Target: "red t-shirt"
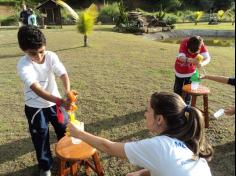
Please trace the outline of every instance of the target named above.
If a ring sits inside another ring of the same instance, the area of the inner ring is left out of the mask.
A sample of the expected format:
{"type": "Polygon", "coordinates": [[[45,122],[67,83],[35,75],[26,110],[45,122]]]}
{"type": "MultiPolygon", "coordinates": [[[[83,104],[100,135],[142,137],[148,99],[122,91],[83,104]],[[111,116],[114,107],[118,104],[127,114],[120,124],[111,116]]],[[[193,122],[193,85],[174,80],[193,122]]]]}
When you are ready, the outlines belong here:
{"type": "MultiPolygon", "coordinates": [[[[189,52],[187,47],[187,43],[189,39],[190,38],[186,38],[181,42],[179,50],[179,54],[182,55],[184,54],[187,58],[194,58],[199,54],[203,53],[208,52],[206,47],[205,46],[203,42],[202,43],[200,46],[200,48],[199,52],[194,54],[190,53],[189,52]]],[[[184,74],[189,74],[194,72],[196,68],[196,65],[195,65],[191,63],[187,63],[181,62],[178,58],[177,56],[175,64],[175,70],[177,73],[184,74]]]]}

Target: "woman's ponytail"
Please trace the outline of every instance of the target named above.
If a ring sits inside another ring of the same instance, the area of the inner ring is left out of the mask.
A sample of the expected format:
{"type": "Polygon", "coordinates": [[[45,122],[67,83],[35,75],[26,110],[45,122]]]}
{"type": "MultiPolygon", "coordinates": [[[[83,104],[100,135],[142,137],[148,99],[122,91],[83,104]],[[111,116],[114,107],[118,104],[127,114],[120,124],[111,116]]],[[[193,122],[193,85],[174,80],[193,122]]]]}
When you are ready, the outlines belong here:
{"type": "Polygon", "coordinates": [[[204,118],[201,112],[197,108],[186,105],[182,98],[178,95],[174,93],[161,92],[159,93],[154,93],[151,98],[151,106],[154,111],[155,115],[161,114],[165,120],[167,125],[167,129],[161,135],[166,135],[170,137],[176,138],[184,142],[188,147],[194,154],[194,158],[202,157],[210,160],[212,153],[212,148],[205,140],[205,132],[204,134],[205,127],[204,118]]]}

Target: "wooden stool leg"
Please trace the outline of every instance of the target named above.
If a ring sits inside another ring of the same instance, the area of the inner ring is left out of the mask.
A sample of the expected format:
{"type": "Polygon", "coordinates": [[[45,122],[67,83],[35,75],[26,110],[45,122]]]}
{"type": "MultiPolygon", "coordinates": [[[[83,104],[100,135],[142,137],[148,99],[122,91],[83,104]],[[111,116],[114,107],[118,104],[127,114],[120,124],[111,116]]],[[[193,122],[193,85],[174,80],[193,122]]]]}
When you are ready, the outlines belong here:
{"type": "Polygon", "coordinates": [[[59,159],[59,166],[58,175],[61,176],[66,176],[67,172],[67,168],[66,170],[65,165],[66,161],[61,159],[59,159]]]}
{"type": "Polygon", "coordinates": [[[193,95],[192,94],[191,106],[196,107],[196,104],[197,96],[193,95]]]}
{"type": "Polygon", "coordinates": [[[77,170],[78,168],[77,161],[72,161],[71,164],[70,168],[70,172],[71,176],[77,176],[77,170]]]}
{"type": "Polygon", "coordinates": [[[90,174],[90,168],[88,162],[90,161],[86,161],[84,162],[85,166],[85,172],[86,176],[89,176],[90,174]]]}
{"type": "Polygon", "coordinates": [[[104,172],[100,162],[98,152],[94,152],[96,153],[92,156],[94,163],[95,167],[97,171],[98,176],[104,176],[104,172]]]}
{"type": "Polygon", "coordinates": [[[203,95],[204,110],[205,125],[205,128],[208,128],[209,126],[209,120],[208,105],[208,95],[203,95]]]}

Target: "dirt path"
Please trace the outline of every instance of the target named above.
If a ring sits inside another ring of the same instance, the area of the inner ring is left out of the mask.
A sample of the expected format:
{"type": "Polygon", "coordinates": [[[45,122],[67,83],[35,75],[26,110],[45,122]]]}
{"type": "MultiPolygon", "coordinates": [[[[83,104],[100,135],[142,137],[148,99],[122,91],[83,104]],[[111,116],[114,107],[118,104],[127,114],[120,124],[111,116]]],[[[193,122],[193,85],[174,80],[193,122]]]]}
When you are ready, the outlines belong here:
{"type": "Polygon", "coordinates": [[[13,7],[11,6],[6,6],[0,5],[0,13],[2,16],[6,16],[13,15],[14,14],[13,7]]]}

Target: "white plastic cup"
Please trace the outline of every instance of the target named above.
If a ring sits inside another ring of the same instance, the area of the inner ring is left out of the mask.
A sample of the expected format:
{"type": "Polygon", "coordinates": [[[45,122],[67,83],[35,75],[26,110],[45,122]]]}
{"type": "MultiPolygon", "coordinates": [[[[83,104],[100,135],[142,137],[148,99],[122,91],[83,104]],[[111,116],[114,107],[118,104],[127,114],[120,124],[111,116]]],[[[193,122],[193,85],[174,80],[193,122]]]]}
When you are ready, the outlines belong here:
{"type": "Polygon", "coordinates": [[[191,90],[197,90],[199,86],[199,82],[192,82],[191,85],[191,90]]]}
{"type": "Polygon", "coordinates": [[[224,109],[220,109],[216,112],[215,112],[213,116],[217,119],[221,116],[224,115],[224,109]]]}
{"type": "MultiPolygon", "coordinates": [[[[71,137],[72,143],[74,144],[78,144],[82,141],[80,139],[73,137],[71,137]]],[[[81,131],[84,131],[84,123],[82,122],[78,122],[80,123],[75,125],[78,126],[81,131]]]]}

